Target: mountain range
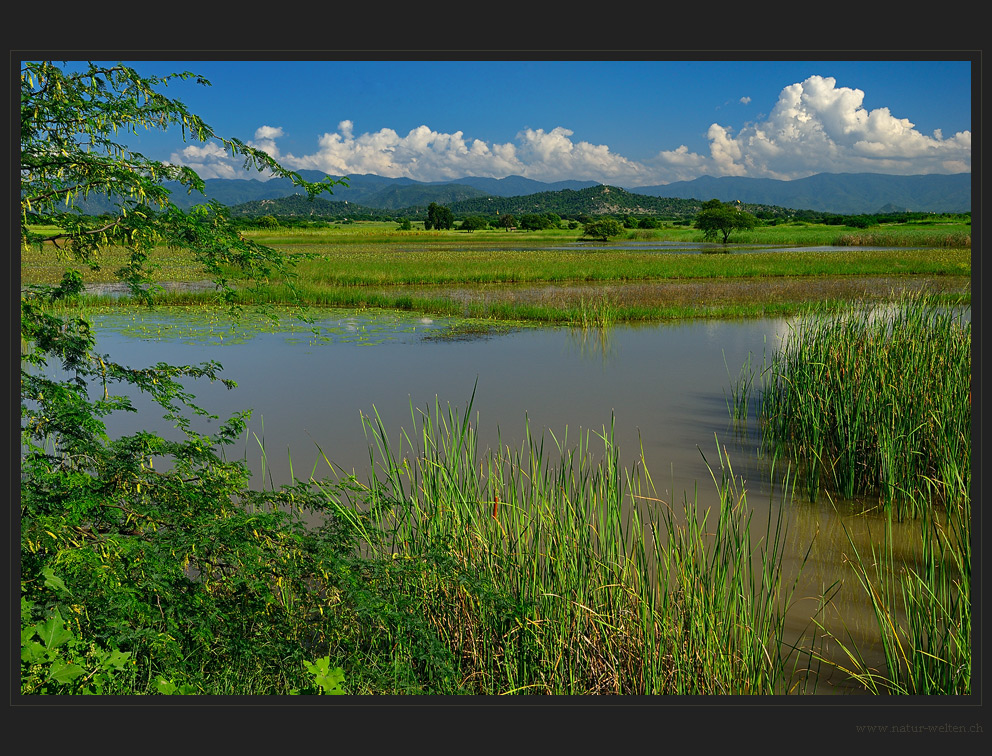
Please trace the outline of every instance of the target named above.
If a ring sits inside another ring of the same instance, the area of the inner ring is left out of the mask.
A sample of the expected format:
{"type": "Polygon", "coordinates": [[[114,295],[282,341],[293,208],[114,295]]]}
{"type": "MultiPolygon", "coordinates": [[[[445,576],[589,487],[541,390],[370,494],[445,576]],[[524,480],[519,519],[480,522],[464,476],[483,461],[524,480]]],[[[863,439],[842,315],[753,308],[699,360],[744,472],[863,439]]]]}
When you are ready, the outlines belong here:
{"type": "Polygon", "coordinates": [[[738,200],[746,204],[754,203],[847,215],[899,211],[924,212],[966,212],[971,210],[972,186],[970,173],[917,175],[903,176],[869,173],[822,173],[791,181],[757,178],[703,176],[692,180],[654,186],[628,187],[633,192],[656,196],[703,199],[715,198],[727,202],[738,200]]]}
{"type": "MultiPolygon", "coordinates": [[[[845,215],[869,214],[883,212],[970,212],[972,203],[972,178],[970,173],[901,176],[870,173],[823,173],[791,181],[757,178],[703,176],[692,180],[652,186],[631,186],[621,188],[633,194],[656,198],[706,200],[715,198],[727,202],[738,200],[747,205],[762,205],[845,215]]],[[[449,181],[423,182],[407,178],[389,178],[368,174],[347,176],[347,185],[334,186],[332,195],[322,195],[325,199],[376,210],[395,212],[410,208],[424,208],[433,201],[443,205],[480,205],[469,201],[489,198],[520,198],[559,192],[567,193],[603,185],[594,181],[542,182],[514,175],[505,178],[467,177],[449,181]]],[[[205,183],[205,197],[231,207],[267,200],[275,200],[302,193],[287,179],[207,179],[205,183]]],[[[182,185],[167,183],[178,206],[186,208],[204,200],[204,196],[187,194],[182,185]]],[[[89,200],[84,205],[84,212],[98,213],[110,211],[109,201],[89,200]]],[[[322,179],[328,174],[305,169],[300,175],[311,182],[322,179]]],[[[544,211],[535,205],[534,212],[544,211]]]]}

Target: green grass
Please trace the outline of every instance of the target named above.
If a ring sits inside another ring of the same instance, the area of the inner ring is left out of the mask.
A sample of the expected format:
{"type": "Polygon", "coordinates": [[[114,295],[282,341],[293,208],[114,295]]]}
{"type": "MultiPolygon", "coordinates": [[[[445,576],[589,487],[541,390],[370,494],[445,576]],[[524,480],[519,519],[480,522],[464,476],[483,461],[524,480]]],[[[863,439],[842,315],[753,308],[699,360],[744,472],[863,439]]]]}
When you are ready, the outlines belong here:
{"type": "Polygon", "coordinates": [[[660,280],[802,276],[913,275],[971,275],[971,252],[962,249],[873,251],[860,250],[745,253],[725,255],[663,254],[625,250],[509,249],[456,250],[391,247],[363,249],[313,248],[313,257],[299,262],[297,269],[300,284],[315,286],[363,286],[411,284],[500,283],[630,282],[660,280]]]}
{"type": "MultiPolygon", "coordinates": [[[[277,278],[261,288],[243,291],[243,302],[338,307],[378,307],[484,319],[579,325],[587,323],[593,302],[604,315],[602,302],[608,302],[610,322],[635,322],[691,317],[747,317],[791,314],[808,302],[828,311],[842,301],[889,298],[902,289],[924,288],[970,297],[971,256],[969,247],[881,250],[840,247],[835,251],[752,252],[722,255],[652,253],[621,248],[569,248],[577,232],[560,230],[525,232],[397,231],[384,224],[353,224],[331,229],[283,229],[250,233],[256,240],[279,247],[296,263],[292,290],[277,278]],[[555,297],[536,300],[525,291],[527,287],[557,287],[555,297]]],[[[199,264],[184,250],[160,249],[153,255],[156,281],[201,282],[206,276],[199,264]]],[[[763,227],[753,243],[822,244],[837,240],[837,226],[789,226],[763,227]]],[[[56,284],[66,263],[48,250],[26,249],[21,252],[22,284],[56,284]]],[[[85,283],[110,283],[125,258],[123,250],[109,249],[100,257],[101,269],[81,271],[85,283]]],[[[656,231],[629,231],[627,236],[637,239],[698,241],[693,229],[672,226],[656,231]]],[[[173,291],[156,296],[160,305],[217,303],[212,293],[173,291]]],[[[920,241],[908,224],[902,236],[920,241]]],[[[109,304],[113,299],[93,299],[93,304],[109,304]]]]}
{"type": "Polygon", "coordinates": [[[785,347],[775,354],[765,374],[760,397],[763,442],[773,456],[788,455],[803,468],[808,494],[815,497],[823,483],[848,500],[858,496],[877,496],[887,504],[953,504],[967,498],[971,480],[971,323],[958,311],[933,297],[907,297],[891,306],[849,306],[834,317],[806,316],[795,326],[785,347]]]}
{"type": "MultiPolygon", "coordinates": [[[[918,519],[921,544],[918,555],[906,564],[894,556],[890,516],[877,546],[871,545],[871,553],[861,554],[849,535],[851,570],[868,599],[884,658],[881,670],[867,663],[856,642],[831,631],[824,632],[841,650],[840,658],[818,660],[842,670],[868,693],[906,695],[966,695],[971,693],[972,642],[971,619],[971,525],[970,499],[939,511],[929,509],[926,515],[918,519]]],[[[814,623],[824,631],[824,626],[814,617],[814,623]]]]}
{"type": "MultiPolygon", "coordinates": [[[[471,232],[426,230],[399,231],[393,222],[359,222],[324,228],[261,230],[246,231],[246,235],[261,243],[274,245],[308,243],[349,245],[372,242],[429,243],[445,245],[539,245],[572,242],[581,240],[581,230],[556,229],[508,232],[502,229],[488,229],[471,232]]],[[[971,227],[969,223],[948,219],[935,222],[912,222],[877,225],[868,229],[857,229],[845,226],[794,222],[760,226],[752,230],[732,233],[731,243],[803,246],[850,245],[860,239],[865,246],[970,246],[971,227]]],[[[657,229],[628,229],[616,241],[703,242],[702,232],[695,228],[668,223],[657,229]]]]}
{"type": "MultiPolygon", "coordinates": [[[[247,234],[257,241],[283,249],[297,260],[301,282],[316,285],[358,285],[420,283],[614,281],[727,277],[922,274],[970,276],[970,237],[960,236],[961,244],[950,248],[934,245],[925,250],[870,251],[847,247],[832,251],[757,253],[709,256],[647,253],[616,248],[571,249],[561,246],[577,241],[576,231],[513,232],[399,232],[377,227],[340,230],[291,229],[247,234]]],[[[840,243],[839,227],[764,227],[753,239],[741,237],[739,243],[817,246],[840,243]]],[[[157,281],[197,281],[205,276],[188,251],[162,248],[154,252],[157,281]]],[[[22,282],[26,283],[54,283],[65,262],[47,248],[21,250],[22,282]]],[[[83,270],[86,283],[114,281],[114,272],[126,259],[123,250],[110,248],[100,258],[101,270],[83,270]]],[[[664,231],[630,231],[627,235],[640,240],[699,241],[697,231],[671,229],[664,231]]],[[[885,230],[917,245],[923,240],[919,233],[936,233],[932,229],[918,233],[914,230],[885,230]]],[[[949,233],[962,234],[961,227],[939,234],[942,238],[949,233]]]]}
{"type": "MultiPolygon", "coordinates": [[[[885,506],[884,531],[865,554],[848,532],[847,561],[874,618],[885,666],[873,668],[853,638],[827,629],[815,615],[812,621],[841,652],[830,659],[813,650],[815,660],[839,669],[868,692],[905,695],[962,694],[971,693],[971,325],[962,312],[930,297],[907,297],[888,307],[849,306],[837,315],[806,314],[758,377],[762,441],[773,460],[784,455],[795,463],[811,500],[824,492],[869,504],[874,500],[885,506]],[[919,527],[919,546],[908,556],[895,554],[892,521],[910,513],[919,527]]],[[[748,362],[732,387],[727,407],[734,422],[745,420],[756,373],[748,362]]]]}
{"type": "Polygon", "coordinates": [[[761,226],[749,231],[735,232],[729,237],[732,244],[768,244],[788,246],[860,246],[903,247],[907,246],[930,247],[971,247],[971,224],[957,222],[925,223],[911,222],[902,224],[884,224],[864,229],[859,229],[843,226],[816,224],[784,224],[773,226],[761,226]]]}
{"type": "MultiPolygon", "coordinates": [[[[621,469],[610,429],[593,445],[587,432],[573,448],[566,438],[534,438],[528,430],[520,449],[500,448],[480,452],[470,414],[437,408],[413,417],[413,428],[391,441],[377,416],[366,418],[375,475],[353,496],[333,498],[339,512],[369,511],[372,519],[363,536],[367,557],[402,582],[403,622],[351,629],[348,645],[366,649],[345,671],[361,692],[389,681],[397,690],[486,694],[774,694],[788,691],[793,673],[782,641],[785,613],[791,594],[781,575],[782,522],[770,516],[762,533],[723,453],[713,477],[722,503],[705,511],[686,495],[681,504],[660,501],[642,460],[630,469],[621,469]],[[455,578],[440,566],[455,566],[455,578]],[[402,671],[390,682],[388,671],[402,671]]],[[[344,658],[333,646],[330,658],[344,658]]]]}

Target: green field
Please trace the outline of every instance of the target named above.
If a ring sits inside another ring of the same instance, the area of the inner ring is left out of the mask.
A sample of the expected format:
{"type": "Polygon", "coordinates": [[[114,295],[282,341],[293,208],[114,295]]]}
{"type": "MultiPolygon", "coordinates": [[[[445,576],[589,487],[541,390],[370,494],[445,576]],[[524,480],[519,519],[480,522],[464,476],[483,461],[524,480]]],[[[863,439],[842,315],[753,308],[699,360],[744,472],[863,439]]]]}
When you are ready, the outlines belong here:
{"type": "MultiPolygon", "coordinates": [[[[245,232],[254,241],[283,250],[294,264],[293,288],[286,287],[286,278],[272,277],[267,286],[243,294],[244,301],[315,306],[383,307],[491,319],[573,323],[585,321],[594,309],[599,320],[638,321],[701,316],[747,316],[789,313],[804,305],[832,306],[839,301],[884,297],[920,290],[970,303],[971,266],[970,227],[963,223],[886,225],[884,249],[876,249],[882,237],[836,226],[794,224],[762,227],[735,241],[748,245],[811,246],[817,249],[781,251],[741,251],[738,245],[709,247],[715,254],[650,252],[651,243],[701,243],[701,232],[681,226],[629,231],[624,238],[593,246],[577,246],[579,231],[560,229],[530,232],[484,231],[398,231],[392,223],[354,223],[331,228],[285,229],[245,232]],[[530,287],[551,285],[555,295],[536,299],[530,287]],[[847,246],[857,232],[864,246],[847,246]]],[[[196,260],[185,250],[159,248],[153,258],[156,281],[196,282],[206,277],[196,260]]],[[[65,263],[47,250],[22,250],[22,284],[55,284],[65,263]]],[[[108,249],[97,270],[82,268],[85,283],[109,283],[126,259],[123,250],[108,249]]],[[[177,291],[159,295],[159,304],[210,303],[215,295],[177,291]]]]}

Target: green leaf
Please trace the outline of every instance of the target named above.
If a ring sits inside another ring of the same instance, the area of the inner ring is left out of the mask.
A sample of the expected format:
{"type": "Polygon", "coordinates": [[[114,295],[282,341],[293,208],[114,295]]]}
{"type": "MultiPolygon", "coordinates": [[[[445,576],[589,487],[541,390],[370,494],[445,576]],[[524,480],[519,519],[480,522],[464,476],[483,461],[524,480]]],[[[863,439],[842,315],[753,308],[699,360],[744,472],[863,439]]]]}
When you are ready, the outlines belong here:
{"type": "Polygon", "coordinates": [[[45,578],[45,586],[50,589],[64,593],[68,593],[68,590],[64,583],[54,572],[51,567],[44,567],[42,573],[45,578]]]}
{"type": "Polygon", "coordinates": [[[73,636],[72,632],[66,628],[65,624],[57,609],[56,611],[45,623],[34,626],[35,631],[48,649],[54,649],[72,640],[73,636]]]}
{"type": "Polygon", "coordinates": [[[330,662],[329,657],[318,658],[315,663],[304,662],[307,669],[314,677],[315,682],[322,690],[325,695],[341,695],[346,693],[343,687],[344,679],[344,670],[340,667],[329,669],[330,662]]]}
{"type": "Polygon", "coordinates": [[[119,671],[125,668],[132,655],[131,652],[123,652],[117,649],[113,649],[104,663],[105,668],[111,668],[119,671]]]}
{"type": "Polygon", "coordinates": [[[49,672],[49,679],[57,682],[61,684],[68,684],[80,676],[84,674],[85,670],[81,666],[59,660],[55,660],[49,672]]]}
{"type": "MultiPolygon", "coordinates": [[[[22,631],[22,637],[21,660],[30,664],[37,663],[46,658],[46,650],[41,644],[34,642],[24,643],[24,636],[22,631]]],[[[30,634],[34,634],[33,627],[30,634]]]]}

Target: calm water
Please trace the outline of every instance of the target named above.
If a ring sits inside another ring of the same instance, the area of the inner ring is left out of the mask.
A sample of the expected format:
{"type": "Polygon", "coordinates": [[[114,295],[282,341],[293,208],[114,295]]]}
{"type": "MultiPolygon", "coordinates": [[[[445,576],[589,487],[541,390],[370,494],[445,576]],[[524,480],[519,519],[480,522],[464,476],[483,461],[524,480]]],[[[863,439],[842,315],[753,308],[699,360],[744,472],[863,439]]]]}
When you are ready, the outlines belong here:
{"type": "MultiPolygon", "coordinates": [[[[245,457],[262,485],[261,444],[265,449],[265,483],[284,484],[291,475],[323,477],[331,473],[321,454],[362,480],[370,474],[370,456],[361,416],[377,412],[396,443],[402,430],[415,431],[411,410],[430,411],[437,402],[464,410],[475,391],[471,412],[483,445],[521,447],[527,424],[554,449],[553,436],[573,447],[582,433],[612,429],[624,463],[629,467],[642,451],[661,498],[678,506],[686,496],[708,506],[719,502],[705,459],[718,466],[717,445],[725,449],[755,511],[756,539],[763,535],[767,514],[775,515],[784,500],[759,449],[755,431],[741,433],[731,425],[727,403],[732,385],[748,359],[757,370],[789,334],[788,320],[695,321],[584,332],[572,329],[530,329],[472,337],[452,336],[448,321],[405,315],[373,315],[338,310],[306,327],[287,321],[275,332],[227,324],[162,310],[136,318],[122,314],[96,316],[99,349],[136,368],[162,361],[183,364],[217,360],[239,387],[229,391],[219,384],[194,383],[199,404],[222,419],[246,408],[254,409],[248,432],[239,448],[229,448],[228,457],[245,457]]],[[[786,503],[787,567],[794,571],[813,543],[796,596],[803,597],[790,612],[790,630],[796,637],[807,629],[817,593],[839,579],[844,584],[826,621],[840,633],[845,626],[872,658],[874,623],[851,569],[841,563],[849,532],[861,548],[881,541],[882,521],[871,515],[854,514],[848,504],[835,505],[825,498],[815,502],[800,500],[786,503]]],[[[156,408],[138,401],[141,416],[124,415],[110,423],[112,434],[142,429],[167,430],[148,422],[156,408]]],[[[912,551],[912,528],[896,536],[912,551]]],[[[831,692],[836,684],[825,674],[819,692],[831,692]]],[[[217,421],[201,426],[204,431],[217,427],[217,421]]]]}
{"type": "MultiPolygon", "coordinates": [[[[202,406],[223,418],[248,407],[253,409],[248,443],[239,450],[252,462],[261,455],[255,436],[265,441],[269,469],[277,483],[289,479],[289,454],[297,474],[322,459],[317,446],[336,464],[363,476],[369,460],[360,414],[377,411],[389,429],[412,429],[411,409],[428,410],[437,402],[464,410],[475,392],[471,411],[484,443],[519,446],[528,421],[533,433],[578,440],[578,433],[613,428],[623,457],[633,462],[641,445],[657,482],[673,476],[692,490],[693,480],[710,481],[700,450],[714,459],[717,444],[733,446],[738,439],[729,421],[726,396],[749,355],[756,366],[789,329],[785,320],[700,321],[674,325],[611,328],[608,332],[565,329],[530,329],[480,336],[446,336],[448,321],[414,317],[376,318],[358,313],[338,314],[316,322],[318,336],[297,324],[294,333],[250,332],[161,312],[133,321],[128,316],[97,316],[98,348],[138,367],[161,361],[189,364],[216,359],[239,387],[230,392],[218,384],[194,384],[202,406]]],[[[147,417],[122,416],[113,428],[124,432],[147,424],[147,417]]],[[[731,461],[746,468],[754,451],[743,446],[731,461]]]]}

